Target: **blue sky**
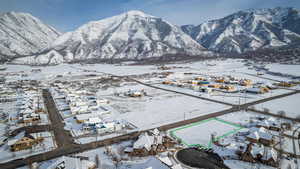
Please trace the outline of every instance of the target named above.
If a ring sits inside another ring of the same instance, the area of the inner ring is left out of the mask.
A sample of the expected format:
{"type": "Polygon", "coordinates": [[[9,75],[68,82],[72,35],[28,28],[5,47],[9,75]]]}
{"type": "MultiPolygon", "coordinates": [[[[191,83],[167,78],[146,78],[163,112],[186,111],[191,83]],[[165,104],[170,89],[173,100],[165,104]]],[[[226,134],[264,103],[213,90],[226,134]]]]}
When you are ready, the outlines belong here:
{"type": "Polygon", "coordinates": [[[19,12],[27,12],[39,18],[46,23],[51,25],[63,32],[74,30],[81,25],[93,20],[97,20],[119,14],[129,10],[140,10],[152,15],[157,16],[169,21],[174,24],[180,25],[189,24],[199,24],[207,20],[220,18],[237,11],[240,10],[252,8],[268,8],[281,6],[282,7],[294,7],[300,10],[300,0],[0,0],[0,12],[14,11],[19,12]]]}

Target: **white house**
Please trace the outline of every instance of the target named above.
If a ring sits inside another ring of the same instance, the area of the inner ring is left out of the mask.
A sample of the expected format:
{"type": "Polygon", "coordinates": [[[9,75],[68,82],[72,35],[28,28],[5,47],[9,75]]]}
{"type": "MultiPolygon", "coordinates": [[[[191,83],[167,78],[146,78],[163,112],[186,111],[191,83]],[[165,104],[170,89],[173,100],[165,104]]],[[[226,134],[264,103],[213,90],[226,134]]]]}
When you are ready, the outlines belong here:
{"type": "Polygon", "coordinates": [[[47,169],[95,169],[96,167],[96,166],[95,162],[87,160],[81,160],[80,158],[72,157],[62,156],[49,166],[47,169]]]}

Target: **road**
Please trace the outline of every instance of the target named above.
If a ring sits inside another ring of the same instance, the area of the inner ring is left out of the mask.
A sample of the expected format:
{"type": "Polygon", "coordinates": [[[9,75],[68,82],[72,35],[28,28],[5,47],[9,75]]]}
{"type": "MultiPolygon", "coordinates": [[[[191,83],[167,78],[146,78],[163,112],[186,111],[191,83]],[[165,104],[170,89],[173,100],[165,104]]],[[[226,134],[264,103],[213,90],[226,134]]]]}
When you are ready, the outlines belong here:
{"type": "MultiPolygon", "coordinates": [[[[0,169],[8,169],[15,168],[27,165],[33,162],[39,162],[52,159],[60,156],[72,154],[81,152],[103,146],[108,145],[135,138],[143,131],[139,131],[130,133],[99,141],[86,144],[76,144],[73,140],[69,131],[64,130],[64,126],[63,119],[60,114],[56,107],[55,103],[51,94],[47,89],[43,90],[43,95],[46,107],[49,114],[50,119],[53,132],[58,146],[55,150],[37,155],[30,156],[24,159],[15,160],[8,162],[0,164],[0,169]]],[[[125,78],[129,80],[134,81],[140,84],[157,89],[184,95],[221,104],[231,106],[231,108],[221,111],[202,116],[169,124],[158,127],[159,129],[163,131],[178,127],[184,125],[203,120],[210,118],[216,117],[241,110],[247,110],[250,106],[272,100],[280,98],[299,93],[299,91],[295,91],[288,93],[283,94],[240,105],[234,105],[227,103],[189,94],[153,86],[128,77],[129,76],[117,76],[113,75],[114,77],[125,78]]],[[[264,112],[255,111],[259,113],[263,113],[264,112]]]]}
{"type": "Polygon", "coordinates": [[[58,147],[65,146],[69,146],[73,144],[74,144],[73,140],[69,131],[65,130],[64,131],[64,126],[63,119],[60,114],[56,106],[53,98],[49,90],[43,89],[42,93],[43,95],[45,106],[49,115],[49,116],[54,134],[57,144],[58,147]]]}

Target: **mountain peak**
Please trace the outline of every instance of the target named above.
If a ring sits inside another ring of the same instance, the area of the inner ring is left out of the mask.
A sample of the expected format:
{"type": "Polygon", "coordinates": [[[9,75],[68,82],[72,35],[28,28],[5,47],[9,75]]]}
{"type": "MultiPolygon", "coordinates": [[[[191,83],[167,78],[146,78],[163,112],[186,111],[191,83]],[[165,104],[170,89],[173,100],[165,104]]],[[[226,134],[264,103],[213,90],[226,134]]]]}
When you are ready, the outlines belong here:
{"type": "Polygon", "coordinates": [[[66,33],[53,42],[52,46],[40,55],[29,57],[28,61],[32,64],[39,64],[58,63],[55,61],[66,62],[93,60],[135,60],[149,59],[172,55],[187,56],[185,55],[192,56],[206,55],[207,50],[182,31],[178,27],[167,22],[160,18],[145,14],[144,12],[134,10],[97,21],[93,21],[83,25],[74,31],[66,33]],[[31,58],[40,58],[38,59],[30,59],[31,58]],[[57,57],[50,57],[54,55],[57,57]]]}
{"type": "Polygon", "coordinates": [[[233,14],[246,13],[253,13],[259,15],[271,14],[274,15],[283,14],[287,13],[292,10],[296,10],[295,8],[291,7],[276,7],[272,8],[264,8],[256,9],[252,8],[244,10],[241,10],[236,13],[233,14]]]}
{"type": "Polygon", "coordinates": [[[239,53],[264,48],[276,47],[286,45],[300,41],[300,20],[298,12],[295,8],[287,7],[277,7],[275,8],[249,9],[236,12],[223,18],[209,21],[201,24],[195,28],[184,26],[181,27],[183,31],[189,34],[192,38],[205,47],[212,50],[220,52],[235,52],[239,53]]]}
{"type": "Polygon", "coordinates": [[[128,15],[132,15],[145,16],[149,16],[142,11],[136,10],[131,10],[125,13],[128,15]]]}
{"type": "Polygon", "coordinates": [[[7,12],[1,13],[0,17],[3,16],[1,17],[5,16],[9,16],[7,17],[11,16],[18,17],[23,16],[28,17],[35,18],[35,17],[28,13],[20,12],[12,11],[7,12]]]}
{"type": "Polygon", "coordinates": [[[0,26],[0,42],[1,40],[0,49],[0,60],[4,59],[8,60],[13,57],[19,57],[27,55],[31,55],[38,52],[43,49],[47,47],[61,34],[53,28],[43,23],[39,19],[32,16],[31,14],[11,11],[12,12],[8,12],[0,14],[1,25],[0,26]]]}

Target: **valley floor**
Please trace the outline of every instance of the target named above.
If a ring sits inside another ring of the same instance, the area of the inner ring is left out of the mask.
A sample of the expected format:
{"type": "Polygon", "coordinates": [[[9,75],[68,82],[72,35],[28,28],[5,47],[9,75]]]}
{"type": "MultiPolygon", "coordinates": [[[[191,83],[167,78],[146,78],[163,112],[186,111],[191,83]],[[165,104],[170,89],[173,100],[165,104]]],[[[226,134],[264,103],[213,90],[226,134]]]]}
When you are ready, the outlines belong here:
{"type": "MultiPolygon", "coordinates": [[[[264,69],[259,71],[256,64],[249,61],[233,59],[216,60],[179,64],[169,64],[164,66],[150,65],[120,65],[98,64],[66,64],[44,67],[33,67],[21,65],[4,65],[8,68],[0,72],[0,76],[4,77],[6,81],[2,86],[8,88],[15,83],[29,83],[34,80],[39,82],[41,88],[48,89],[53,97],[57,111],[60,117],[55,123],[45,120],[45,124],[49,125],[58,123],[65,125],[61,130],[66,131],[74,144],[69,147],[84,147],[84,152],[75,151],[71,156],[84,157],[90,161],[95,162],[96,155],[100,157],[102,168],[116,168],[116,162],[113,157],[107,154],[107,146],[111,147],[112,151],[117,151],[117,156],[123,159],[117,165],[121,168],[143,168],[151,167],[156,169],[168,167],[161,158],[165,158],[166,154],[162,153],[155,156],[133,157],[124,154],[124,149],[134,146],[135,138],[127,141],[117,141],[113,144],[98,148],[90,148],[95,143],[101,144],[106,140],[112,141],[119,136],[139,134],[157,128],[174,140],[179,139],[184,142],[176,145],[181,148],[198,145],[211,148],[221,156],[230,168],[250,168],[254,166],[262,168],[274,168],[260,163],[252,164],[239,160],[231,149],[237,148],[242,143],[239,139],[246,139],[237,133],[255,126],[253,121],[260,123],[274,118],[273,122],[279,125],[284,122],[293,124],[291,129],[285,131],[290,137],[299,125],[297,105],[299,98],[299,83],[290,87],[278,86],[279,82],[293,83],[300,80],[295,78],[300,70],[300,66],[292,66],[275,64],[267,65],[259,65],[272,71],[281,72],[281,75],[269,73],[264,69]],[[230,145],[228,149],[215,146],[211,139],[212,135],[216,136],[222,145],[230,145]],[[78,117],[90,116],[94,114],[101,114],[84,121],[79,122],[78,117]],[[252,82],[248,85],[241,85],[240,82],[246,79],[252,82]],[[251,92],[267,88],[264,93],[251,92]],[[283,117],[278,117],[278,111],[284,111],[283,117]],[[219,82],[218,79],[229,79],[228,82],[219,82]],[[99,122],[92,125],[87,124],[98,119],[99,122]],[[208,87],[215,84],[218,88],[208,87]],[[104,127],[114,124],[112,128],[104,127]],[[131,95],[137,92],[138,96],[131,95]],[[108,129],[103,132],[103,128],[108,129]],[[230,90],[225,89],[227,86],[230,90]]],[[[5,143],[0,150],[0,154],[5,155],[0,163],[4,164],[17,158],[24,158],[38,153],[30,150],[23,155],[12,155],[5,143]]],[[[293,139],[286,137],[281,144],[287,152],[293,154],[293,139]]],[[[295,157],[283,156],[280,165],[294,165],[292,160],[298,158],[299,146],[295,157]]],[[[37,165],[42,169],[47,168],[61,157],[52,157],[37,165]]],[[[6,106],[1,103],[0,110],[6,110],[13,114],[19,110],[17,105],[6,106]]],[[[0,128],[7,129],[9,119],[0,122],[0,128]]],[[[56,143],[46,143],[47,147],[56,148],[56,143]]],[[[171,167],[179,163],[171,157],[171,167]]],[[[59,145],[58,149],[68,149],[67,145],[59,145]]],[[[278,133],[269,132],[273,137],[278,137],[278,133]]],[[[6,133],[1,131],[0,136],[6,136],[6,133]]],[[[173,150],[168,150],[170,154],[173,150]]]]}

